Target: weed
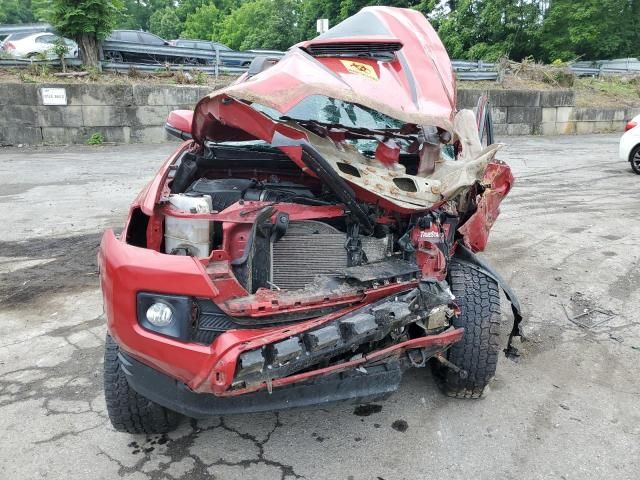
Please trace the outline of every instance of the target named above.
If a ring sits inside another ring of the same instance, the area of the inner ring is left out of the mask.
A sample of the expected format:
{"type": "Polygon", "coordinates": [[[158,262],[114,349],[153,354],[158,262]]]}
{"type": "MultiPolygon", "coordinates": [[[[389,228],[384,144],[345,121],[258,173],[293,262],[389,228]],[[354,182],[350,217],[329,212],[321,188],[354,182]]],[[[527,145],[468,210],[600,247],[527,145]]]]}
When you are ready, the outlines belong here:
{"type": "Polygon", "coordinates": [[[104,138],[102,134],[98,132],[94,132],[89,138],[86,143],[88,144],[86,145],[102,145],[104,142],[104,138]]]}

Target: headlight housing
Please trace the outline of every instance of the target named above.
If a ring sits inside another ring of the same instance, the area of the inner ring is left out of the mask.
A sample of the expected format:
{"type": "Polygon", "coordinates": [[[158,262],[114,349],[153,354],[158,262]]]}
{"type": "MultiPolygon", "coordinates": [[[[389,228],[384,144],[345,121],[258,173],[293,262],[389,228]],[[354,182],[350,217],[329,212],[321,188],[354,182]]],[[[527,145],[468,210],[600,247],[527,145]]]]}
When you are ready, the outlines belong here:
{"type": "Polygon", "coordinates": [[[190,336],[191,326],[193,319],[192,315],[193,303],[191,297],[149,293],[138,293],[137,298],[137,316],[139,324],[144,328],[153,332],[175,338],[184,341],[188,341],[190,336]]]}

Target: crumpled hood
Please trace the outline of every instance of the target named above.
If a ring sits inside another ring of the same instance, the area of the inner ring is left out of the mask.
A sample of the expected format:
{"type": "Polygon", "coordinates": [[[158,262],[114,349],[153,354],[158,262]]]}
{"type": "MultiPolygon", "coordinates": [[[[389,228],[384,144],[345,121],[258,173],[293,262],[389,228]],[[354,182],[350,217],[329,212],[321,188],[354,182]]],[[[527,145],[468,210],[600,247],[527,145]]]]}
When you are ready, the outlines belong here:
{"type": "Polygon", "coordinates": [[[455,81],[450,61],[442,43],[434,30],[422,14],[413,10],[385,7],[368,7],[313,40],[296,45],[276,65],[251,78],[245,77],[233,85],[216,91],[203,98],[195,108],[192,135],[197,142],[249,139],[253,138],[238,127],[226,126],[216,117],[217,103],[226,97],[248,102],[255,102],[274,109],[284,114],[306,97],[321,95],[365,106],[407,123],[436,126],[452,132],[452,121],[455,110],[455,81]],[[391,38],[403,45],[392,60],[383,61],[370,58],[353,58],[320,56],[314,57],[308,53],[314,45],[348,42],[374,43],[391,38]]]}

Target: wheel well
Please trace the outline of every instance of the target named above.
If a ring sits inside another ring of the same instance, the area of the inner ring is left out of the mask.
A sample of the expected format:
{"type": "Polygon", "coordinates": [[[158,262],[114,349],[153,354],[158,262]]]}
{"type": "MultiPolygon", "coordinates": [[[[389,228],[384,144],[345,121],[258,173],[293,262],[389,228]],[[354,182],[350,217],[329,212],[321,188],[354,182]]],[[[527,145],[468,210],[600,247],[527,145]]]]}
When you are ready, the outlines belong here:
{"type": "Polygon", "coordinates": [[[640,151],[640,143],[639,143],[633,147],[630,151],[628,159],[629,162],[632,162],[633,158],[638,151],[640,151]]]}

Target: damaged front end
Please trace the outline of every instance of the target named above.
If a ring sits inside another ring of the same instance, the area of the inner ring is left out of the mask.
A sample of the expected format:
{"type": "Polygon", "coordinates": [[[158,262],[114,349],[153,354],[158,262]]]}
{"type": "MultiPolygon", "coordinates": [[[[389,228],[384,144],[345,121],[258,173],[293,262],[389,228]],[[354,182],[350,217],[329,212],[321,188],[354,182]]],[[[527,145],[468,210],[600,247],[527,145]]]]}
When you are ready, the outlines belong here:
{"type": "MultiPolygon", "coordinates": [[[[119,287],[117,277],[132,292],[148,292],[151,299],[169,294],[184,299],[184,328],[170,331],[145,323],[138,299],[135,325],[124,326],[116,318],[125,314],[122,307],[107,305],[110,331],[128,355],[173,377],[194,392],[237,398],[257,391],[273,392],[323,378],[367,377],[382,368],[397,385],[395,370],[410,366],[422,367],[430,358],[462,379],[469,375],[468,366],[457,364],[446,352],[466,335],[459,286],[452,292],[451,264],[459,270],[470,266],[496,284],[502,281],[473,254],[484,249],[501,201],[514,183],[508,166],[495,158],[500,145],[481,145],[476,117],[472,111],[455,111],[455,80],[443,45],[421,14],[408,10],[371,6],[315,39],[293,47],[281,61],[259,73],[252,71],[233,85],[202,98],[191,115],[170,119],[170,129],[188,140],[135,202],[122,245],[110,238],[102,242],[103,288],[108,292],[119,287]],[[130,254],[120,252],[121,265],[109,264],[107,252],[139,246],[152,256],[132,267],[130,254]],[[132,282],[130,275],[143,272],[156,280],[132,282]],[[160,349],[155,342],[168,339],[160,349]]],[[[331,396],[331,400],[371,394],[371,384],[358,379],[355,393],[331,396]]],[[[511,291],[507,291],[517,317],[512,334],[518,335],[519,309],[511,291]]]]}

